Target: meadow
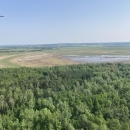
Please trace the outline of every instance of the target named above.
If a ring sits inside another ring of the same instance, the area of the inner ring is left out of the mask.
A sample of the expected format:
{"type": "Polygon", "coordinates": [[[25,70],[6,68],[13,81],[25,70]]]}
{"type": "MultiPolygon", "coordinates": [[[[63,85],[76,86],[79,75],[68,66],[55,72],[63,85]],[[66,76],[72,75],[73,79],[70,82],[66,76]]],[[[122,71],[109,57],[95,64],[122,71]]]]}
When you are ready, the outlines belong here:
{"type": "Polygon", "coordinates": [[[26,46],[12,46],[0,48],[0,68],[6,68],[25,67],[37,67],[50,66],[63,65],[78,64],[78,62],[75,62],[69,59],[62,58],[65,56],[63,55],[73,55],[84,56],[89,55],[87,56],[98,55],[130,55],[130,48],[129,44],[113,45],[105,44],[106,45],[102,44],[80,44],[76,45],[70,44],[71,45],[65,44],[66,45],[58,44],[53,44],[55,45],[38,46],[34,45],[26,46]]]}

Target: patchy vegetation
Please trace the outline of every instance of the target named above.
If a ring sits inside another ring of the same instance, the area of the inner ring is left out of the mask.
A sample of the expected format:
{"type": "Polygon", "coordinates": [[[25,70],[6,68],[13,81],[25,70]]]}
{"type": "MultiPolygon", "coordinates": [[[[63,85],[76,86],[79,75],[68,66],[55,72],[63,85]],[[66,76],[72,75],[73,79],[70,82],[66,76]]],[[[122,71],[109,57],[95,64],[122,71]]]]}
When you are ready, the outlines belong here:
{"type": "MultiPolygon", "coordinates": [[[[123,55],[127,56],[130,55],[130,47],[129,43],[119,43],[99,44],[98,43],[92,44],[88,44],[82,43],[84,44],[64,44],[38,45],[17,46],[10,46],[0,47],[0,68],[12,68],[24,66],[27,67],[38,67],[49,66],[64,65],[68,65],[77,63],[81,63],[78,61],[72,61],[71,59],[65,58],[63,57],[66,55],[74,55],[83,56],[88,55],[86,56],[91,56],[96,55],[94,56],[105,55],[123,55]]],[[[125,62],[129,63],[129,60],[128,60],[124,62],[127,63],[125,62]]]]}

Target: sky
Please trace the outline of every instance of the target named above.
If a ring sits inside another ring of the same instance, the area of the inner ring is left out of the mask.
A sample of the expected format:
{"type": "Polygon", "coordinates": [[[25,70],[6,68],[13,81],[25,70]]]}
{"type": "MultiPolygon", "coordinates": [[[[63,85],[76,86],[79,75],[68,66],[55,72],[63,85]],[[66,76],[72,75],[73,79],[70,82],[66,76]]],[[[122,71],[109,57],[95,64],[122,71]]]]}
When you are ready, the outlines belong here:
{"type": "Polygon", "coordinates": [[[9,45],[14,44],[12,45],[34,44],[42,44],[65,43],[78,43],[113,42],[130,42],[130,0],[0,0],[0,15],[4,15],[6,17],[0,17],[0,45],[9,45]]]}

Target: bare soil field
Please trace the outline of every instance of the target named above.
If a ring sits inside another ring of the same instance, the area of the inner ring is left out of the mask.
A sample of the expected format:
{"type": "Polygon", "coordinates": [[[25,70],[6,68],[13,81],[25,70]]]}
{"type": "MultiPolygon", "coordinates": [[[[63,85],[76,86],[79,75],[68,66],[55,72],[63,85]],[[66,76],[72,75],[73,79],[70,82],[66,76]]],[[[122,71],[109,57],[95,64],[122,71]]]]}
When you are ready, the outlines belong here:
{"type": "Polygon", "coordinates": [[[11,59],[10,62],[14,64],[17,64],[19,66],[34,67],[50,66],[63,65],[68,65],[77,63],[70,60],[64,59],[62,59],[62,56],[58,54],[54,54],[42,53],[26,53],[26,54],[22,56],[18,56],[11,59]]]}

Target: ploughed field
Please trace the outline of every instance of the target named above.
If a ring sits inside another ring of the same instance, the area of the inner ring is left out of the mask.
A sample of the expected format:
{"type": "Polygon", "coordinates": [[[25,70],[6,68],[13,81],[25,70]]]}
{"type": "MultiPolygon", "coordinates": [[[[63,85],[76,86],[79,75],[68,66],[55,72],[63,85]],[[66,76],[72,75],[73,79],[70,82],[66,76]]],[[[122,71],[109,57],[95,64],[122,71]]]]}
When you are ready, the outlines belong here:
{"type": "Polygon", "coordinates": [[[48,66],[67,65],[74,64],[95,63],[99,63],[118,62],[129,63],[130,61],[130,46],[109,46],[93,45],[95,46],[89,45],[90,46],[85,45],[87,46],[76,46],[66,47],[68,46],[62,47],[57,47],[49,49],[40,50],[22,49],[22,51],[18,51],[20,50],[20,47],[15,49],[11,49],[8,51],[4,51],[4,53],[2,49],[0,51],[0,68],[22,67],[39,67],[48,66]]]}

